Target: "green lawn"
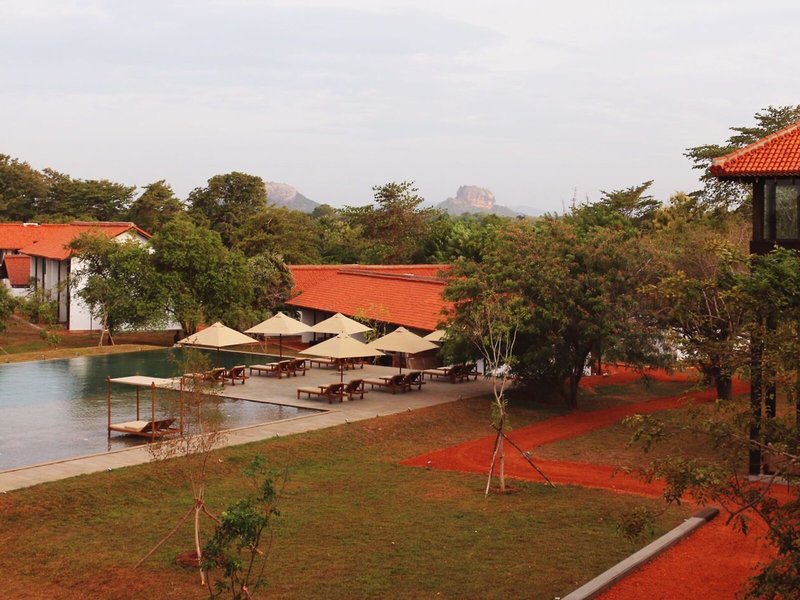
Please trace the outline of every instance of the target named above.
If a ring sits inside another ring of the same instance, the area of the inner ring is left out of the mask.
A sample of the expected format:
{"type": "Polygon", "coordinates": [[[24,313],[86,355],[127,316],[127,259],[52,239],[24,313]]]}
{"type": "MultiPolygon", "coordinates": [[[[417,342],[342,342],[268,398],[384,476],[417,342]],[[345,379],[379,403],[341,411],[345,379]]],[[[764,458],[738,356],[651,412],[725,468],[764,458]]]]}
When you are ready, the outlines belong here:
{"type": "MultiPolygon", "coordinates": [[[[242,493],[243,481],[239,471],[258,452],[277,470],[288,469],[288,482],[282,497],[268,574],[271,598],[435,597],[440,598],[551,598],[565,594],[638,548],[615,530],[619,515],[637,505],[661,506],[659,501],[567,486],[550,489],[538,484],[515,483],[516,493],[483,497],[484,476],[398,466],[400,459],[489,433],[487,400],[470,400],[230,449],[220,453],[207,496],[211,509],[218,511],[242,493]]],[[[186,512],[192,501],[185,487],[176,483],[172,470],[153,464],[57,482],[0,496],[0,562],[7,598],[204,598],[195,574],[174,565],[175,554],[191,548],[191,528],[186,527],[137,571],[132,566],[186,512]]],[[[548,417],[552,412],[526,407],[511,407],[516,427],[548,417]]],[[[657,534],[677,524],[686,513],[676,508],[663,515],[657,534]]]]}

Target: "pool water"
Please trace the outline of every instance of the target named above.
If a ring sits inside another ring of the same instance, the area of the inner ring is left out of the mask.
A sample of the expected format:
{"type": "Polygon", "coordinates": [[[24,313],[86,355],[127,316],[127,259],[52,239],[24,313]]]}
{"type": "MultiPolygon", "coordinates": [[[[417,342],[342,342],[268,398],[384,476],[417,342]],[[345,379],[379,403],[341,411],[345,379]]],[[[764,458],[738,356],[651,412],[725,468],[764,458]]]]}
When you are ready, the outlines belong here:
{"type": "MultiPolygon", "coordinates": [[[[114,433],[109,441],[107,434],[107,377],[122,377],[137,374],[158,377],[179,376],[185,355],[179,350],[158,350],[0,365],[0,470],[116,449],[146,443],[146,439],[114,433]]],[[[223,429],[228,429],[311,414],[317,411],[273,404],[222,398],[219,403],[223,429]]],[[[112,391],[112,418],[116,422],[136,419],[135,387],[114,384],[112,391]]],[[[207,355],[209,365],[230,367],[239,364],[254,364],[269,361],[272,357],[239,353],[209,351],[207,355]]],[[[141,390],[142,419],[150,419],[150,391],[141,390]]],[[[157,390],[157,405],[166,401],[170,391],[157,390]]],[[[156,418],[165,416],[157,407],[156,418]]]]}

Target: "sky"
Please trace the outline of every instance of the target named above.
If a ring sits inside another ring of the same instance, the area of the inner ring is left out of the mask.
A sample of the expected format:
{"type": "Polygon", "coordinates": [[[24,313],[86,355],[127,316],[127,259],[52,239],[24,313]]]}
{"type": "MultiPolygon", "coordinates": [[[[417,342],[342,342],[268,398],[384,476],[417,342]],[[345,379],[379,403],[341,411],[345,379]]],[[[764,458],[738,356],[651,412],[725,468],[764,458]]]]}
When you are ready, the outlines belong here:
{"type": "Polygon", "coordinates": [[[237,170],[293,185],[308,198],[337,206],[369,203],[373,186],[391,181],[414,180],[422,195],[433,204],[455,195],[460,185],[476,185],[492,190],[499,204],[559,211],[573,201],[597,200],[601,193],[655,180],[652,194],[665,202],[674,192],[696,190],[698,173],[682,154],[687,147],[726,140],[731,126],[752,124],[754,113],[765,107],[800,103],[800,79],[795,76],[800,5],[796,1],[710,0],[527,1],[375,0],[194,0],[188,1],[0,0],[0,153],[84,179],[109,179],[138,187],[164,178],[182,198],[215,175],[237,170]]]}

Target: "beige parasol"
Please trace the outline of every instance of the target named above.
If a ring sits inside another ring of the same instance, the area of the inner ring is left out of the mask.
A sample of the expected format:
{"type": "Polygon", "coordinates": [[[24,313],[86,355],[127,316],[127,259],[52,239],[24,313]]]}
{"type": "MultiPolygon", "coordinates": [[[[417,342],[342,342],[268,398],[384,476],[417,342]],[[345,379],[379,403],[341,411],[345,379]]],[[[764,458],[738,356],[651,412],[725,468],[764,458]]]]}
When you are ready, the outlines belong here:
{"type": "Polygon", "coordinates": [[[443,342],[446,336],[446,330],[440,329],[432,332],[423,337],[425,340],[436,343],[440,343],[443,342]]]}
{"type": "MultiPolygon", "coordinates": [[[[383,352],[353,338],[349,335],[345,333],[339,333],[338,335],[304,350],[300,351],[300,354],[336,359],[359,358],[371,356],[382,356],[383,352]]],[[[340,377],[343,381],[343,366],[340,362],[340,377]]]]}
{"type": "Polygon", "coordinates": [[[347,317],[340,313],[336,313],[331,317],[320,322],[310,328],[310,332],[321,333],[328,333],[335,334],[344,333],[350,335],[372,330],[372,328],[347,317]]]}
{"type": "Polygon", "coordinates": [[[279,357],[282,357],[282,335],[296,335],[311,331],[309,326],[279,311],[275,315],[245,331],[245,333],[279,336],[279,357]]]}
{"type": "Polygon", "coordinates": [[[181,345],[202,346],[220,349],[219,348],[243,344],[259,343],[257,340],[226,326],[220,322],[217,322],[201,331],[187,337],[177,342],[177,344],[181,345]]]}
{"type": "MultiPolygon", "coordinates": [[[[394,331],[367,344],[369,347],[383,350],[410,354],[414,354],[430,350],[438,349],[438,345],[426,340],[403,327],[399,327],[394,331]]],[[[399,371],[402,372],[402,364],[399,371]]]]}

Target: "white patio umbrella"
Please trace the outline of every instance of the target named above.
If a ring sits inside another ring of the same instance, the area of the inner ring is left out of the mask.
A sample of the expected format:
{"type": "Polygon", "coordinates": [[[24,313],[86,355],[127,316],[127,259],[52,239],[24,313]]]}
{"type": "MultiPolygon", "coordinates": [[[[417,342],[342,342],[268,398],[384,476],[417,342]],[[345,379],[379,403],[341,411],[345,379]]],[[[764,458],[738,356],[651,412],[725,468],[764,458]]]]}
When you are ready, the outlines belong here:
{"type": "Polygon", "coordinates": [[[372,328],[350,318],[340,313],[336,313],[331,317],[320,322],[310,328],[310,332],[321,333],[328,333],[335,334],[344,333],[350,335],[372,330],[372,328]]]}
{"type": "Polygon", "coordinates": [[[245,331],[245,333],[279,336],[279,357],[282,357],[282,339],[283,335],[296,335],[310,331],[310,326],[307,325],[278,311],[275,315],[245,331]]]}
{"type": "MultiPolygon", "coordinates": [[[[339,333],[338,335],[299,352],[301,354],[335,359],[360,358],[371,356],[380,356],[385,353],[353,338],[349,335],[345,333],[339,333]]],[[[340,363],[340,380],[343,380],[343,369],[340,363]]]]}
{"type": "Polygon", "coordinates": [[[439,329],[432,332],[422,337],[426,340],[435,343],[440,343],[445,340],[446,334],[446,330],[439,329]]]}
{"type": "Polygon", "coordinates": [[[224,325],[220,322],[217,322],[203,330],[178,341],[177,345],[201,346],[215,348],[218,350],[223,347],[233,346],[243,344],[257,343],[259,341],[224,325]]]}
{"type": "MultiPolygon", "coordinates": [[[[396,330],[369,343],[368,346],[374,348],[382,350],[409,354],[413,354],[439,348],[432,342],[426,340],[403,327],[398,327],[396,330]]],[[[400,366],[400,372],[402,372],[402,366],[400,366]]]]}

